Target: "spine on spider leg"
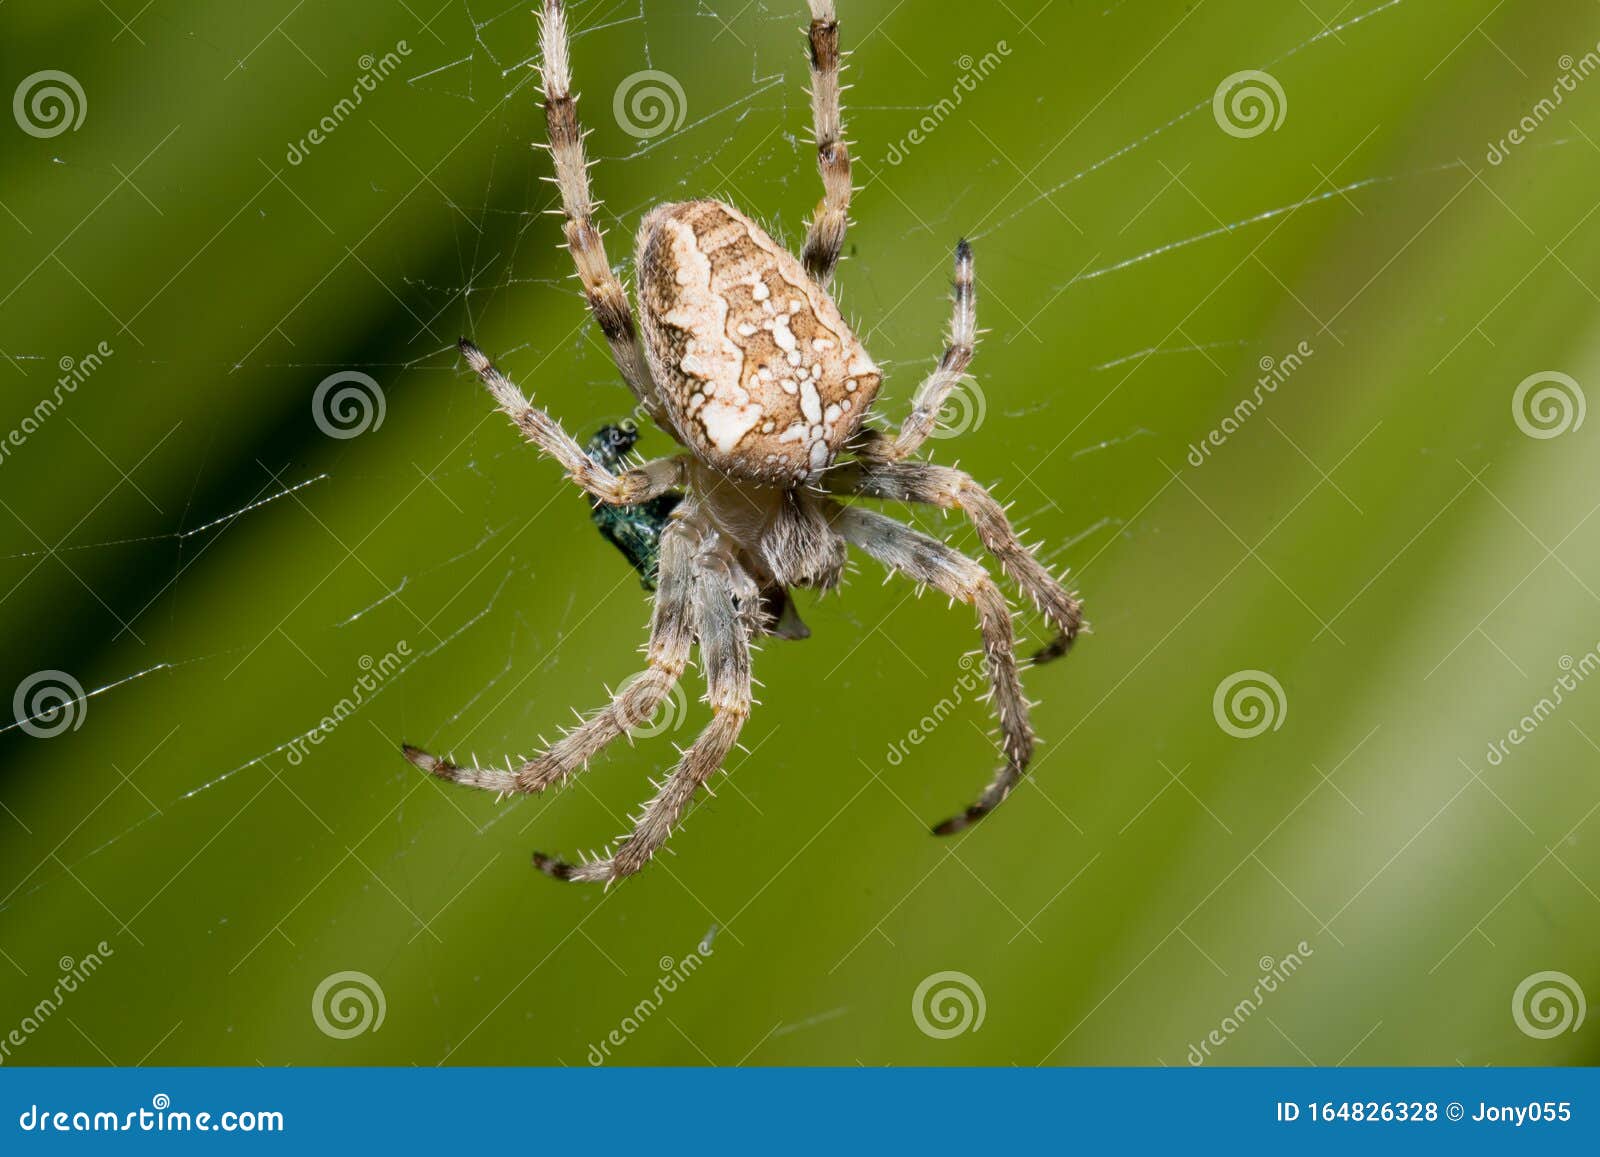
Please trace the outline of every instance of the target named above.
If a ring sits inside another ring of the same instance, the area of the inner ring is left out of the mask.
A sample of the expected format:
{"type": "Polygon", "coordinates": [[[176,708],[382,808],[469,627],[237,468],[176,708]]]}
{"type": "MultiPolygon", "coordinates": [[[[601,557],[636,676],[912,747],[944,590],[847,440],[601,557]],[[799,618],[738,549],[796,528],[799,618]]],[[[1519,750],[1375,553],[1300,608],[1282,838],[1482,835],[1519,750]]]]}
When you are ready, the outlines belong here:
{"type": "Polygon", "coordinates": [[[1038,609],[1060,633],[1032,657],[1036,664],[1065,655],[1084,626],[1080,600],[1062,585],[1030,548],[1017,537],[1001,506],[988,491],[969,479],[962,479],[955,488],[953,498],[967,513],[981,541],[999,561],[1003,570],[1029,595],[1038,609]]]}
{"type": "Polygon", "coordinates": [[[560,0],[546,0],[540,20],[541,67],[549,148],[563,205],[565,236],[590,305],[603,332],[620,358],[631,356],[634,340],[632,316],[620,285],[611,274],[601,235],[594,221],[595,204],[591,190],[581,128],[571,84],[571,69],[565,10],[560,0]]]}
{"type": "Polygon", "coordinates": [[[469,340],[463,338],[458,341],[458,348],[470,367],[480,378],[495,399],[497,405],[530,440],[540,444],[552,433],[558,435],[562,432],[549,416],[537,407],[469,340]]]}
{"type": "Polygon", "coordinates": [[[622,503],[640,500],[650,485],[644,471],[629,471],[619,477],[600,466],[582,449],[548,413],[534,404],[470,341],[461,338],[458,347],[472,369],[480,376],[498,404],[528,440],[559,463],[575,483],[588,492],[610,502],[622,503]]]}
{"type": "Polygon", "coordinates": [[[531,439],[536,429],[542,432],[543,427],[533,415],[550,420],[534,407],[524,394],[471,342],[464,338],[458,340],[458,348],[470,367],[481,379],[494,398],[498,407],[531,439]]]}
{"type": "Polygon", "coordinates": [[[843,245],[852,190],[850,153],[842,137],[839,31],[833,0],[810,0],[812,19],[809,29],[809,54],[812,80],[811,97],[819,168],[825,194],[817,204],[802,259],[812,274],[826,280],[843,245]]]}
{"type": "Polygon", "coordinates": [[[946,347],[936,367],[919,389],[912,409],[894,442],[892,453],[896,457],[904,457],[914,452],[931,435],[943,406],[972,361],[977,334],[974,262],[970,244],[964,238],[957,245],[952,286],[952,316],[946,347]]]}
{"type": "Polygon", "coordinates": [[[986,662],[993,684],[995,709],[1000,721],[1006,753],[1019,776],[1032,759],[1034,739],[1026,708],[1026,701],[1013,657],[1014,638],[1011,626],[1010,608],[998,587],[989,580],[976,591],[972,600],[979,614],[986,662]]]}
{"type": "Polygon", "coordinates": [[[1009,609],[1002,594],[986,575],[970,588],[969,599],[978,611],[983,640],[983,652],[991,683],[988,700],[997,717],[1006,764],[976,802],[962,813],[934,826],[935,835],[948,835],[962,831],[985,816],[1003,801],[1022,777],[1033,756],[1035,740],[1012,651],[1013,641],[1009,609]]]}

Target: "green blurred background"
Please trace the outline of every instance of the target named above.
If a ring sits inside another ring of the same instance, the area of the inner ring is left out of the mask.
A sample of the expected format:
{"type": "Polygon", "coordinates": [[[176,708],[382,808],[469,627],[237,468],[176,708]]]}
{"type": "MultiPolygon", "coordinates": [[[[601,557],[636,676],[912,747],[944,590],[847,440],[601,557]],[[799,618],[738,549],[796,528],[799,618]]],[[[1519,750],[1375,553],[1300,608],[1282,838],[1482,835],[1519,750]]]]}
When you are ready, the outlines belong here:
{"type": "MultiPolygon", "coordinates": [[[[756,658],[761,700],[747,746],[647,873],[607,892],[547,881],[529,866],[531,850],[574,853],[623,831],[626,816],[705,718],[691,674],[687,710],[553,798],[497,804],[425,779],[398,756],[402,739],[463,753],[526,752],[638,666],[648,605],[627,565],[592,530],[581,498],[495,415],[453,349],[469,333],[576,434],[626,415],[630,404],[557,248],[527,3],[13,0],[0,8],[0,81],[67,72],[82,87],[82,125],[47,137],[0,125],[0,428],[20,431],[73,358],[84,380],[0,459],[5,694],[42,671],[69,675],[87,694],[64,716],[0,731],[0,1035],[34,1016],[62,969],[106,943],[100,969],[12,1048],[6,1063],[1183,1064],[1217,1030],[1210,1063],[1582,1064],[1600,1057],[1600,1027],[1515,993],[1600,993],[1600,679],[1578,680],[1600,639],[1599,419],[1530,437],[1512,412],[1518,383],[1556,372],[1573,404],[1600,379],[1600,79],[1576,80],[1558,108],[1534,112],[1600,39],[1591,0],[841,1],[855,222],[840,303],[890,370],[883,407],[894,418],[940,347],[953,243],[973,237],[986,329],[961,437],[929,445],[983,480],[1055,563],[1071,567],[1096,629],[1067,661],[1025,675],[1044,747],[1026,785],[987,824],[940,842],[926,825],[963,805],[997,760],[984,705],[970,697],[906,756],[889,755],[962,680],[971,620],[864,565],[836,598],[801,597],[814,637],[756,658]],[[1265,69],[1282,89],[1282,124],[1251,137],[1225,133],[1211,99],[1226,76],[1265,69]],[[384,414],[356,438],[325,436],[313,397],[329,375],[359,370],[379,384],[384,414]],[[312,1003],[343,971],[382,998],[385,1019],[350,1037],[329,1036],[312,1003]],[[1269,674],[1274,727],[1239,739],[1213,705],[1238,672],[1269,674]],[[1207,458],[1189,451],[1304,342],[1310,356],[1207,458]],[[390,672],[319,746],[290,747],[350,695],[368,666],[390,672]],[[1577,689],[1491,762],[1488,750],[1550,693],[1565,669],[1577,689]],[[288,154],[367,74],[387,72],[321,143],[288,154]],[[1239,1022],[1264,970],[1299,969],[1239,1022]],[[1488,153],[1525,115],[1535,118],[1499,165],[1488,153]],[[698,968],[655,1002],[662,969],[698,968]]],[[[651,203],[714,194],[751,210],[792,246],[820,189],[810,149],[801,3],[577,2],[577,82],[613,257],[629,258],[630,235],[651,203]],[[634,72],[666,72],[682,90],[665,132],[620,125],[614,96],[634,72]]],[[[934,515],[919,523],[975,550],[970,533],[934,515]]]]}

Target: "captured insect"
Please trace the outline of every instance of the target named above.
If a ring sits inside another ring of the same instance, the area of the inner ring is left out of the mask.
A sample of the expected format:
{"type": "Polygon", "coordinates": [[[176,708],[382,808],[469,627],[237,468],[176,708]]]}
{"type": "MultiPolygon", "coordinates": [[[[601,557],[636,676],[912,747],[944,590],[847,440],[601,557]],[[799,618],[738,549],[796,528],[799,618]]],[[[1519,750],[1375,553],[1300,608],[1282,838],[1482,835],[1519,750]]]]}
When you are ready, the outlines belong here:
{"type": "Polygon", "coordinates": [[[558,879],[609,883],[640,870],[664,844],[691,800],[728,756],[751,710],[751,640],[763,634],[798,639],[808,633],[788,596],[791,588],[831,589],[840,583],[850,545],[916,582],[975,608],[1005,762],[973,804],[932,829],[942,836],[968,828],[1000,805],[1024,774],[1034,747],[1007,601],[982,564],[884,514],[840,501],[854,496],[936,506],[963,514],[1004,573],[1025,592],[1056,633],[1033,661],[1064,655],[1084,626],[1080,601],[1020,542],[998,502],[965,472],[913,459],[972,359],[977,334],[972,248],[956,246],[952,317],[944,353],[914,394],[909,415],[893,433],[866,422],[883,377],[827,291],[846,236],[852,167],[841,131],[839,30],[833,0],[810,0],[811,103],[822,192],[798,260],[744,213],[720,201],[700,200],[660,205],[643,217],[635,245],[639,322],[602,246],[571,81],[567,19],[562,0],[544,0],[540,24],[541,70],[550,150],[562,201],[565,236],[590,308],[638,405],[686,452],[626,469],[614,443],[583,448],[465,339],[460,350],[512,423],[597,503],[596,521],[645,577],[658,573],[645,670],[622,685],[614,699],[531,760],[501,768],[463,767],[408,745],[403,752],[417,767],[446,780],[503,793],[537,793],[580,772],[603,747],[651,717],[673,689],[697,644],[713,717],[639,814],[631,832],[600,857],[573,863],[535,853],[535,866],[558,879]],[[658,529],[652,502],[672,501],[658,529]]]}
{"type": "MultiPolygon", "coordinates": [[[[611,504],[589,495],[592,520],[602,536],[618,548],[641,577],[641,585],[647,590],[655,591],[659,560],[660,539],[672,512],[682,500],[681,492],[667,492],[637,504],[611,504]]],[[[598,466],[614,474],[621,469],[638,438],[637,432],[628,426],[608,425],[601,428],[585,445],[585,454],[598,466]]]]}

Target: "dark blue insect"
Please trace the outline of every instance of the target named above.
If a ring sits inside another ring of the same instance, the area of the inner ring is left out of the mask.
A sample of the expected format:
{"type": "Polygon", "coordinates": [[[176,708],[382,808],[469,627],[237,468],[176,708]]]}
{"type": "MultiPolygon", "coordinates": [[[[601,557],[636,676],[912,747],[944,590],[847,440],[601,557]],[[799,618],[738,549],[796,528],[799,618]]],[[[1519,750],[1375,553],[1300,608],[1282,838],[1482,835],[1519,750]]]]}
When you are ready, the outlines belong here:
{"type": "MultiPolygon", "coordinates": [[[[672,512],[683,498],[680,493],[668,493],[644,503],[614,507],[590,498],[591,518],[601,535],[616,546],[640,575],[642,586],[647,590],[655,590],[658,567],[659,540],[672,512]]],[[[624,469],[626,457],[637,441],[638,433],[629,426],[608,425],[601,428],[587,443],[584,450],[594,462],[615,473],[624,469]]]]}

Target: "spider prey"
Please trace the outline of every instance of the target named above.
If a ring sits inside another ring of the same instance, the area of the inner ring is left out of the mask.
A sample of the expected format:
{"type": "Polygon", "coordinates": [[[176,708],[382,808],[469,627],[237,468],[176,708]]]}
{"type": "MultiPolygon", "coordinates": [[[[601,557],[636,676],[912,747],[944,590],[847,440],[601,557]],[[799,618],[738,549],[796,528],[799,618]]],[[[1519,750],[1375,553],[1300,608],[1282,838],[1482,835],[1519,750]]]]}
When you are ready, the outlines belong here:
{"type": "MultiPolygon", "coordinates": [[[[677,492],[667,492],[637,504],[614,505],[590,496],[591,518],[601,535],[614,544],[640,575],[642,586],[647,590],[656,590],[660,538],[672,513],[683,497],[677,492]]],[[[637,441],[638,434],[629,426],[608,425],[601,428],[585,446],[585,453],[599,466],[611,472],[619,468],[637,441]]]]}
{"type": "Polygon", "coordinates": [[[956,247],[952,322],[943,356],[915,393],[910,413],[895,433],[865,423],[882,376],[827,291],[845,239],[852,167],[841,132],[839,39],[834,0],[809,0],[811,103],[823,191],[797,260],[745,214],[722,202],[702,200],[658,206],[645,216],[636,240],[639,322],[601,244],[571,80],[567,20],[562,0],[544,0],[540,27],[541,67],[550,149],[563,208],[565,236],[587,299],[623,377],[644,411],[688,452],[621,470],[600,464],[466,340],[459,347],[501,408],[532,443],[558,461],[589,496],[611,506],[638,505],[677,490],[684,494],[659,537],[659,572],[645,670],[624,684],[612,701],[530,761],[503,769],[463,767],[407,745],[404,753],[417,767],[447,780],[500,792],[538,793],[580,771],[604,746],[651,717],[667,698],[698,642],[713,716],[615,847],[605,857],[572,864],[536,853],[535,866],[557,879],[610,882],[640,870],[667,839],[693,796],[730,754],[751,708],[751,639],[766,633],[796,638],[806,633],[788,597],[790,587],[829,589],[839,584],[850,544],[913,581],[975,607],[1004,753],[1003,765],[973,805],[932,829],[941,836],[968,828],[1006,798],[1030,762],[1034,741],[1019,675],[1008,603],[984,567],[944,544],[880,513],[838,502],[847,495],[931,505],[963,513],[1005,573],[1025,591],[1056,632],[1034,661],[1063,655],[1082,627],[1081,605],[1018,540],[998,503],[966,473],[910,458],[933,432],[940,410],[968,368],[976,338],[973,257],[965,241],[956,247]]]}

